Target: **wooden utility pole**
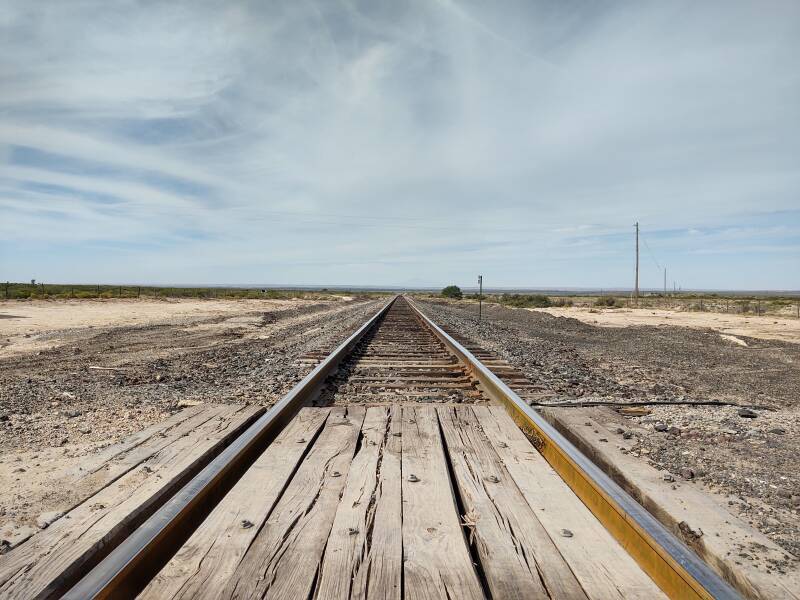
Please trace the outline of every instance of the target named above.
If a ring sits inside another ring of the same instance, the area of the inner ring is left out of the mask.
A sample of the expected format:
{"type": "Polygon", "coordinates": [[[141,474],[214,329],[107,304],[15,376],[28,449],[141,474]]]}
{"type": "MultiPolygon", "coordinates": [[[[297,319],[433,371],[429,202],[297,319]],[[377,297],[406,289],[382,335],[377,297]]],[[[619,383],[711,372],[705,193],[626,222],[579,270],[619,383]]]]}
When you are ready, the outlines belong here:
{"type": "Polygon", "coordinates": [[[639,223],[637,222],[635,223],[636,235],[636,255],[635,278],[635,290],[634,294],[635,298],[635,304],[638,308],[639,304],[639,223]]]}

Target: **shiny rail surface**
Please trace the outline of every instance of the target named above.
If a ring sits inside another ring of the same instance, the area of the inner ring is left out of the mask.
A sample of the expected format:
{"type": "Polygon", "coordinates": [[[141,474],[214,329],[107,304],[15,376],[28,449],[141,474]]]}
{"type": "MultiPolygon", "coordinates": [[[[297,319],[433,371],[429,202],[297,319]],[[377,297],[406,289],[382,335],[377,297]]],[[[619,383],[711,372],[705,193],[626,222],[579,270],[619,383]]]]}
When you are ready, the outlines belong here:
{"type": "MultiPolygon", "coordinates": [[[[554,469],[600,521],[670,598],[740,598],[739,594],[529,406],[525,401],[471,352],[430,320],[413,301],[397,295],[335,350],[323,358],[303,380],[211,462],[146,521],[79,580],[63,597],[73,599],[133,597],[190,535],[302,406],[320,405],[333,406],[357,403],[374,405],[413,402],[453,403],[501,403],[554,469]]],[[[501,372],[516,378],[510,366],[498,366],[501,372]]]]}

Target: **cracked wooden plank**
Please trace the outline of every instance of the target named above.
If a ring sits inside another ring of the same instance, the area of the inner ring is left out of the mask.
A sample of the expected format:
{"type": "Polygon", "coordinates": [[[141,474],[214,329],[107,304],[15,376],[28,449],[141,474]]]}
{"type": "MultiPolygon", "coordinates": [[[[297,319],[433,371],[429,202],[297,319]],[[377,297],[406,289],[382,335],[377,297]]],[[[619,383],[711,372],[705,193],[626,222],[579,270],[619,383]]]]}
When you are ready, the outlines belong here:
{"type": "Polygon", "coordinates": [[[417,407],[405,406],[402,412],[402,470],[404,582],[404,596],[409,599],[429,600],[436,599],[481,599],[485,597],[470,555],[460,522],[436,414],[432,407],[417,407]]]}
{"type": "MultiPolygon", "coordinates": [[[[47,507],[48,512],[55,515],[63,515],[149,458],[165,445],[178,428],[191,419],[195,425],[209,417],[197,416],[203,409],[202,404],[179,411],[168,418],[145,429],[127,436],[119,442],[74,461],[73,465],[61,467],[55,466],[64,458],[42,459],[43,466],[52,461],[52,470],[51,478],[52,486],[59,488],[60,493],[54,496],[49,491],[21,488],[19,492],[20,500],[34,504],[39,503],[47,507]]],[[[32,531],[32,535],[16,540],[10,549],[15,548],[40,531],[32,531]]]]}
{"type": "Polygon", "coordinates": [[[200,422],[187,421],[166,437],[165,445],[143,463],[92,496],[11,553],[0,558],[0,597],[38,597],[45,598],[57,596],[76,580],[78,574],[101,558],[197,472],[231,439],[255,419],[264,409],[237,405],[208,405],[200,422]]]}
{"type": "Polygon", "coordinates": [[[400,437],[393,434],[400,432],[400,412],[398,408],[372,407],[367,409],[363,426],[360,448],[353,461],[326,548],[315,600],[327,600],[357,598],[401,598],[402,559],[400,477],[400,437]]]}
{"type": "Polygon", "coordinates": [[[351,596],[352,600],[372,599],[395,600],[400,597],[402,589],[403,551],[402,545],[401,450],[402,417],[400,407],[395,405],[390,408],[389,435],[385,443],[378,478],[378,494],[374,508],[371,543],[364,564],[356,575],[353,583],[351,596]]]}
{"type": "Polygon", "coordinates": [[[313,589],[341,493],[345,483],[365,414],[364,407],[332,408],[323,430],[295,474],[279,501],[224,588],[219,598],[308,598],[313,589]]]}
{"type": "Polygon", "coordinates": [[[609,533],[535,449],[502,406],[476,408],[482,428],[527,502],[565,559],[588,596],[594,600],[634,599],[653,600],[664,598],[664,594],[609,533]],[[561,533],[562,528],[572,532],[572,537],[564,537],[561,533]]]}
{"type": "Polygon", "coordinates": [[[322,427],[329,413],[327,408],[304,408],[298,414],[259,457],[170,561],[140,594],[140,599],[217,599],[247,550],[278,501],[280,496],[322,427]]]}
{"type": "Polygon", "coordinates": [[[492,597],[515,599],[544,599],[557,598],[586,599],[584,592],[565,561],[527,503],[483,432],[480,421],[489,414],[485,407],[440,407],[437,411],[445,438],[446,448],[465,513],[462,517],[474,542],[492,597]]]}

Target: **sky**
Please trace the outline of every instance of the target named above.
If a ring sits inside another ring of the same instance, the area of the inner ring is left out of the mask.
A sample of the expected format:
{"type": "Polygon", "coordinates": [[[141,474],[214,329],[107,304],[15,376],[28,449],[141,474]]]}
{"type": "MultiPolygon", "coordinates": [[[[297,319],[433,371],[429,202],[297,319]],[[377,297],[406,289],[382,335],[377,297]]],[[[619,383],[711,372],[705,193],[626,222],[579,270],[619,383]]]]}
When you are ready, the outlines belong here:
{"type": "Polygon", "coordinates": [[[641,286],[661,288],[665,266],[668,282],[689,289],[800,289],[800,3],[793,1],[597,1],[342,0],[267,2],[90,0],[54,1],[0,0],[0,280],[90,283],[472,286],[480,273],[488,287],[632,287],[634,279],[634,222],[641,226],[641,286]]]}

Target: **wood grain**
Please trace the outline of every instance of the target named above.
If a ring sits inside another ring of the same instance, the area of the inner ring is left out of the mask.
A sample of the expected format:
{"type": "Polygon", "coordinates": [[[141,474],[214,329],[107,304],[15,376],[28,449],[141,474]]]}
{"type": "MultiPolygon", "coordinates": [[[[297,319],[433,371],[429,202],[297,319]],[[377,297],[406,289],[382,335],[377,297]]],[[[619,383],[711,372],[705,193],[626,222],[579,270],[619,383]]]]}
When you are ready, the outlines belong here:
{"type": "Polygon", "coordinates": [[[653,599],[664,598],[664,594],[606,530],[536,450],[502,407],[486,407],[487,415],[481,415],[481,426],[529,505],[561,553],[568,562],[572,571],[589,597],[596,600],[615,599],[653,599]],[[564,537],[561,533],[562,528],[572,532],[572,537],[564,537]]]}
{"type": "Polygon", "coordinates": [[[71,581],[81,569],[114,546],[205,464],[230,439],[254,419],[263,409],[230,405],[215,405],[198,414],[206,417],[204,422],[193,423],[192,418],[165,435],[164,446],[143,463],[98,492],[12,552],[0,558],[0,597],[49,597],[59,595],[62,586],[71,581]]]}
{"type": "Polygon", "coordinates": [[[415,600],[446,599],[460,598],[473,599],[484,598],[484,594],[470,555],[462,529],[451,484],[437,417],[433,408],[405,406],[402,413],[402,469],[404,580],[404,597],[415,600]]]}
{"type": "Polygon", "coordinates": [[[219,598],[307,598],[312,591],[320,566],[323,553],[353,456],[365,413],[364,407],[332,408],[323,430],[259,533],[256,537],[226,585],[219,598]]]}
{"type": "Polygon", "coordinates": [[[304,408],[285,428],[248,470],[177,553],[143,591],[139,597],[143,599],[217,599],[271,511],[326,420],[330,410],[323,408],[316,409],[304,408]]]}
{"type": "Polygon", "coordinates": [[[316,600],[326,600],[356,598],[400,598],[402,562],[399,437],[391,434],[400,430],[398,408],[368,407],[363,427],[360,448],[353,461],[327,544],[322,565],[320,582],[315,595],[316,600]]]}
{"type": "Polygon", "coordinates": [[[457,487],[474,540],[487,582],[493,597],[515,599],[533,598],[542,599],[557,598],[585,600],[586,596],[577,580],[522,495],[483,432],[480,421],[489,415],[487,407],[442,407],[437,409],[457,487]]]}

